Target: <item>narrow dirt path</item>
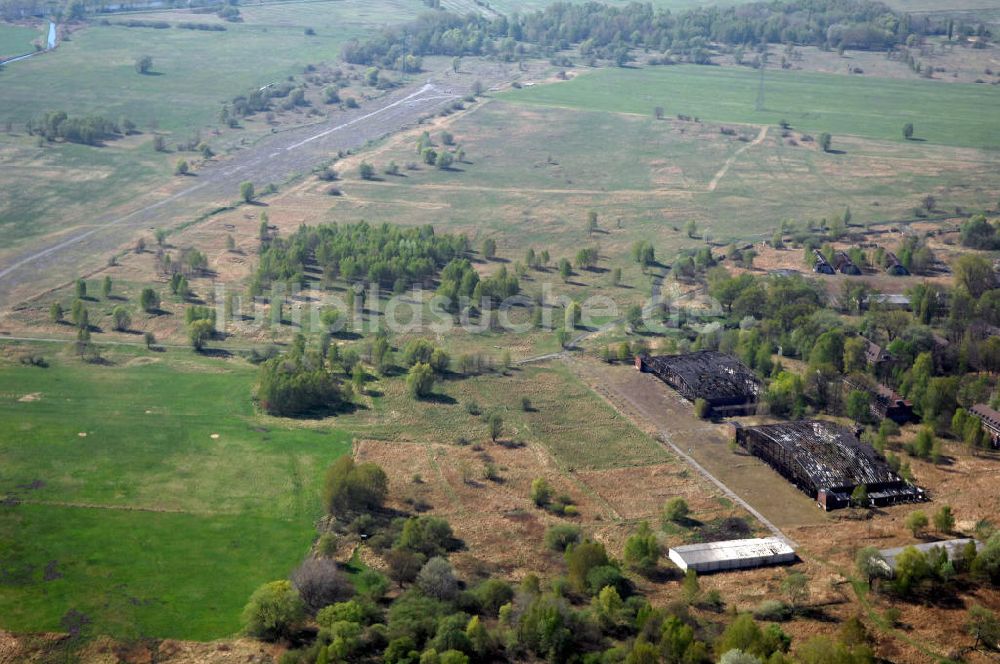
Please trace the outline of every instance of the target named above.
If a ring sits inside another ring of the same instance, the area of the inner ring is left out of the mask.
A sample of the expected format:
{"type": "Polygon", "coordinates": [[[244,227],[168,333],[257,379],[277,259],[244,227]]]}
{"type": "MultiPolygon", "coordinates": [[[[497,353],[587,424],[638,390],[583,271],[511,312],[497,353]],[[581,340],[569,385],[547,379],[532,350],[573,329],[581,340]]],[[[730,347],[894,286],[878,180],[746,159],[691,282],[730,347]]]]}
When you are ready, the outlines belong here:
{"type": "Polygon", "coordinates": [[[765,139],[768,132],[768,126],[764,125],[761,129],[757,137],[751,142],[740,148],[724,162],[723,166],[714,175],[707,188],[707,192],[714,192],[722,178],[725,176],[729,169],[738,157],[744,152],[753,146],[760,145],[765,139]]]}

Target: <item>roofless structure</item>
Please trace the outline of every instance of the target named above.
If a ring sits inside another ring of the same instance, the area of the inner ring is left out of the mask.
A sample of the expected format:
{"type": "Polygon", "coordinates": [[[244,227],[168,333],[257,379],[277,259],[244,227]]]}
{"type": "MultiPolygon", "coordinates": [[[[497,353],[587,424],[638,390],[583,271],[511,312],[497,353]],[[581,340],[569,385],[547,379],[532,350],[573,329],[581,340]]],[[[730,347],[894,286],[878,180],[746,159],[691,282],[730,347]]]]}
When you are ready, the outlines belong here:
{"type": "Polygon", "coordinates": [[[851,430],[830,422],[815,420],[801,421],[749,427],[736,426],[736,440],[740,445],[764,461],[804,492],[813,497],[825,511],[849,506],[851,494],[860,485],[865,485],[871,505],[879,506],[927,500],[924,490],[906,482],[890,468],[884,458],[871,447],[861,442],[851,430]]]}
{"type": "Polygon", "coordinates": [[[691,544],[671,548],[668,553],[669,558],[682,570],[692,569],[699,573],[740,569],[790,563],[796,561],[796,554],[789,544],[777,538],[772,537],[691,544]]]}
{"type": "Polygon", "coordinates": [[[685,398],[691,401],[701,398],[708,403],[712,413],[720,415],[754,414],[757,399],[761,389],[760,383],[753,371],[734,356],[715,351],[705,350],[686,354],[657,356],[637,355],[635,363],[640,371],[652,373],[675,389],[685,398]]]}

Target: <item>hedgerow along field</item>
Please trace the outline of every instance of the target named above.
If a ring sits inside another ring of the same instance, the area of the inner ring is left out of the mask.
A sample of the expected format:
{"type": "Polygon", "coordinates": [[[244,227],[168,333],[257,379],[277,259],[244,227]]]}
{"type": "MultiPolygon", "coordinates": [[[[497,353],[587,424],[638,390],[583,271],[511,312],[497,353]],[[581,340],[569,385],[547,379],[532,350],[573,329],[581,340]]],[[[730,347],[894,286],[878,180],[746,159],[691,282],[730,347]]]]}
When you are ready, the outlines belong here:
{"type": "Polygon", "coordinates": [[[855,76],[771,70],[765,72],[763,111],[755,110],[760,78],[759,72],[749,68],[727,68],[690,65],[657,68],[596,70],[563,83],[532,86],[502,94],[503,99],[525,103],[652,115],[655,106],[663,107],[667,116],[683,114],[709,121],[775,125],[784,119],[797,129],[814,133],[828,132],[834,135],[834,150],[837,134],[903,141],[902,128],[907,122],[915,124],[917,139],[937,144],[990,149],[1000,148],[1000,114],[985,111],[1000,106],[1000,91],[993,86],[969,84],[942,85],[940,81],[875,79],[855,76]]]}
{"type": "Polygon", "coordinates": [[[40,31],[29,27],[0,23],[0,58],[8,57],[27,53],[33,51],[32,41],[41,36],[40,31]]]}
{"type": "Polygon", "coordinates": [[[58,346],[40,345],[32,349],[50,359],[48,368],[27,367],[5,359],[0,367],[0,419],[12,424],[0,433],[0,495],[17,497],[22,503],[0,505],[0,627],[16,631],[58,631],[67,612],[75,609],[90,618],[93,632],[131,638],[146,636],[207,640],[237,633],[240,611],[253,589],[263,582],[287,576],[306,554],[314,534],[313,521],[323,513],[320,496],[323,471],[334,459],[350,451],[350,436],[333,422],[275,421],[255,416],[250,398],[256,369],[241,360],[217,360],[175,350],[161,355],[118,350],[111,355],[112,365],[94,366],[60,355],[58,346]]]}

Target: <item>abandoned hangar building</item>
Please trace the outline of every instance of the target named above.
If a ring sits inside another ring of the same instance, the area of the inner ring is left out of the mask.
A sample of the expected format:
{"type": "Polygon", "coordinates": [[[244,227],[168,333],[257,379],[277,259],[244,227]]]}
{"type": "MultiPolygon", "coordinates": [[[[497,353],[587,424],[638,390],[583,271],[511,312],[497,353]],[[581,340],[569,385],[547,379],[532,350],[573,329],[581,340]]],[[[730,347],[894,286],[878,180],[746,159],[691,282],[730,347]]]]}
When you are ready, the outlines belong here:
{"type": "Polygon", "coordinates": [[[903,480],[872,447],[861,442],[852,430],[831,422],[816,420],[801,421],[746,427],[736,425],[736,442],[765,462],[804,492],[813,497],[825,511],[849,506],[852,493],[859,485],[865,485],[871,505],[880,506],[927,500],[926,491],[903,480]]]}
{"type": "Polygon", "coordinates": [[[707,402],[711,413],[717,415],[745,415],[754,413],[761,388],[760,382],[752,370],[734,356],[712,350],[703,350],[685,354],[654,356],[640,354],[635,357],[635,367],[643,372],[651,373],[679,392],[684,398],[692,402],[700,398],[707,402]]]}

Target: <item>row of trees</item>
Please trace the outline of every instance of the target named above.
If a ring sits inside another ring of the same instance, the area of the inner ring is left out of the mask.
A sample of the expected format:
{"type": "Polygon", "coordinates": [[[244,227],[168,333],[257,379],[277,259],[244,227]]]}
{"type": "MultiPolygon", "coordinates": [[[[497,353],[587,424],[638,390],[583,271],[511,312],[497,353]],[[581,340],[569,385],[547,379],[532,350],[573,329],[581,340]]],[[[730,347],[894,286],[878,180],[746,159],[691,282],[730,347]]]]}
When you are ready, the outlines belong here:
{"type": "Polygon", "coordinates": [[[577,43],[584,57],[599,57],[625,64],[630,58],[628,51],[635,48],[683,54],[690,62],[707,63],[707,45],[714,43],[737,46],[766,43],[791,43],[857,49],[883,49],[906,41],[909,35],[943,31],[946,27],[927,18],[916,19],[896,13],[883,4],[866,0],[796,0],[779,4],[758,2],[739,8],[706,7],[674,12],[634,2],[622,7],[595,3],[576,4],[557,2],[535,12],[489,19],[475,13],[463,17],[444,11],[431,12],[402,27],[388,28],[364,41],[351,41],[341,50],[345,61],[397,69],[408,63],[407,58],[428,55],[498,55],[509,59],[528,54],[530,44],[541,54],[550,55],[577,43]]]}
{"type": "Polygon", "coordinates": [[[109,139],[134,133],[137,127],[125,117],[116,122],[100,116],[70,117],[65,111],[49,111],[40,118],[27,121],[27,130],[30,135],[38,135],[50,141],[61,139],[69,142],[95,146],[109,139]]]}

